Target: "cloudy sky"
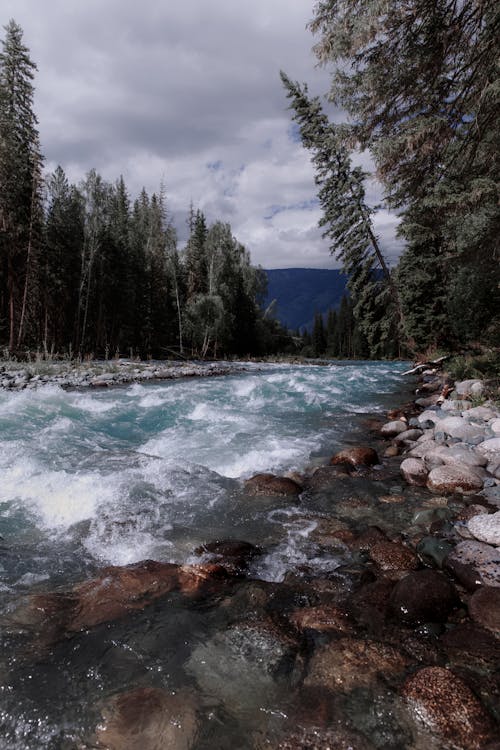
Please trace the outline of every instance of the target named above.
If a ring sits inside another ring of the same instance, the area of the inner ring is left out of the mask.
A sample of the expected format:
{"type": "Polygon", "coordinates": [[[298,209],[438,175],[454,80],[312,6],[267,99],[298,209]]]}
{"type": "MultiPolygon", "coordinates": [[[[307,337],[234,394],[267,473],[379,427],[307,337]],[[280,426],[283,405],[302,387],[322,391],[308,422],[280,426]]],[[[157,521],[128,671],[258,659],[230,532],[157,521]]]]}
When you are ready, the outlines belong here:
{"type": "MultiPolygon", "coordinates": [[[[162,179],[182,245],[186,232],[185,218],[190,202],[204,211],[209,221],[229,221],[236,236],[250,251],[253,262],[268,268],[301,267],[338,268],[317,226],[320,215],[309,156],[293,136],[286,98],[278,75],[281,68],[293,79],[308,82],[312,93],[323,94],[328,90],[328,72],[316,69],[311,47],[314,41],[306,26],[312,15],[314,0],[129,0],[1,0],[1,26],[13,17],[24,29],[24,40],[38,66],[35,104],[47,170],[61,164],[72,181],[79,181],[92,166],[112,182],[122,173],[133,199],[144,185],[149,192],[158,191],[162,179]]],[[[381,210],[375,224],[389,258],[395,257],[398,244],[393,237],[397,218],[381,210]]]]}

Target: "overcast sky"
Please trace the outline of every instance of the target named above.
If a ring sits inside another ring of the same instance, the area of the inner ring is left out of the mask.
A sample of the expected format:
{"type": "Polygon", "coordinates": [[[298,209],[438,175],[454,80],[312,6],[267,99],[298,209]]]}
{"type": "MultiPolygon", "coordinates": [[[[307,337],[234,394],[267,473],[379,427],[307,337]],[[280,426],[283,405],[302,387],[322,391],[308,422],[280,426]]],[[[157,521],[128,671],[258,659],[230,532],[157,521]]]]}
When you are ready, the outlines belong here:
{"type": "MultiPolygon", "coordinates": [[[[73,182],[79,180],[93,167],[112,182],[122,173],[133,199],[144,185],[149,192],[158,191],[162,179],[182,245],[186,234],[185,218],[190,202],[204,211],[209,222],[219,219],[230,223],[236,237],[250,250],[252,261],[266,268],[305,267],[338,267],[317,227],[320,214],[309,156],[293,136],[288,103],[278,75],[281,68],[294,80],[307,81],[312,93],[325,94],[328,88],[328,73],[315,67],[312,35],[305,27],[312,15],[314,0],[77,0],[1,0],[1,26],[14,18],[24,30],[24,39],[38,68],[35,105],[47,170],[60,164],[73,182]]],[[[389,258],[394,258],[398,244],[394,239],[395,217],[382,210],[377,216],[376,227],[389,258]]]]}

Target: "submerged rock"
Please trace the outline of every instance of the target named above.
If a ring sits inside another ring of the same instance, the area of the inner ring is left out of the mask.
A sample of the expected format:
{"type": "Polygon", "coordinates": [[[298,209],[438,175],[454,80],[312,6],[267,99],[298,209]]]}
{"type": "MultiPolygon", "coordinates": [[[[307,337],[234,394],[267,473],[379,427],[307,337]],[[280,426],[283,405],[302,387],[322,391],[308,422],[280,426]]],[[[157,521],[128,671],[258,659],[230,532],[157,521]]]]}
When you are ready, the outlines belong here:
{"type": "Polygon", "coordinates": [[[206,543],[197,548],[194,553],[218,564],[231,575],[245,575],[252,560],[262,554],[262,550],[258,547],[246,541],[229,539],[227,540],[217,540],[206,543]]]}
{"type": "Polygon", "coordinates": [[[390,613],[399,621],[410,624],[416,624],[428,622],[445,622],[451,612],[458,605],[458,595],[453,585],[442,573],[432,570],[413,571],[395,585],[391,595],[390,604],[390,613]]]}
{"type": "Polygon", "coordinates": [[[468,686],[450,670],[436,666],[422,668],[409,678],[404,685],[402,694],[412,719],[436,736],[450,748],[457,750],[482,750],[492,737],[493,725],[491,718],[468,686]]]}
{"type": "Polygon", "coordinates": [[[468,602],[469,613],[471,617],[476,623],[500,637],[500,588],[488,586],[484,586],[477,589],[468,602]]]}
{"type": "Polygon", "coordinates": [[[387,541],[380,541],[371,548],[369,553],[372,560],[376,563],[380,570],[390,577],[396,574],[405,574],[406,571],[418,568],[419,562],[417,555],[412,550],[400,543],[387,541]]]}
{"type": "Polygon", "coordinates": [[[378,455],[374,449],[370,447],[359,446],[344,449],[333,456],[330,461],[330,465],[345,464],[355,467],[362,466],[371,466],[379,463],[378,455]]]}
{"type": "Polygon", "coordinates": [[[288,618],[290,622],[297,630],[302,631],[308,629],[323,632],[328,632],[353,633],[353,627],[348,614],[345,610],[337,606],[321,605],[323,606],[310,607],[298,609],[291,612],[288,618]]]}
{"type": "Polygon", "coordinates": [[[245,490],[252,495],[257,495],[298,496],[302,491],[302,487],[297,482],[290,478],[277,476],[270,473],[261,473],[253,476],[245,482],[245,490]]]}
{"type": "Polygon", "coordinates": [[[142,687],[131,691],[119,694],[108,700],[102,710],[102,721],[96,731],[97,747],[103,750],[175,750],[189,750],[196,739],[198,724],[194,702],[191,695],[183,694],[172,694],[158,688],[150,687],[142,687]]]}
{"type": "Polygon", "coordinates": [[[350,730],[341,728],[329,729],[318,727],[305,727],[296,730],[288,734],[275,745],[265,745],[272,750],[373,750],[374,746],[369,743],[363,736],[350,730]]]}
{"type": "Polygon", "coordinates": [[[304,687],[319,687],[333,690],[339,688],[345,691],[350,691],[356,688],[369,686],[380,676],[386,678],[401,673],[408,665],[408,659],[396,649],[391,646],[372,640],[362,640],[346,637],[326,645],[316,651],[309,664],[307,676],[304,681],[304,687]]]}

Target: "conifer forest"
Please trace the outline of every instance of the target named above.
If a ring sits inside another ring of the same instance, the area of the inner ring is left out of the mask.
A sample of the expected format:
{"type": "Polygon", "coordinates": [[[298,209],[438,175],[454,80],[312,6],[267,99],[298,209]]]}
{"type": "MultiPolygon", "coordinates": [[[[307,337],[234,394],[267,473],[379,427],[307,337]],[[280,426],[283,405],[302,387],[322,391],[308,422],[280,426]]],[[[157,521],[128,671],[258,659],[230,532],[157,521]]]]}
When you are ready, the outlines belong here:
{"type": "Polygon", "coordinates": [[[314,166],[326,246],[349,276],[349,298],[326,318],[316,319],[313,334],[300,331],[294,337],[262,310],[266,275],[251,263],[249,251],[234,237],[230,225],[219,220],[209,224],[201,209],[190,206],[188,243],[179,247],[166,191],[176,187],[160,185],[157,193],[131,196],[122,177],[108,183],[94,168],[77,184],[71,184],[62,166],[47,174],[34,106],[36,64],[24,42],[22,28],[13,19],[5,25],[0,56],[0,347],[13,356],[33,351],[62,355],[167,357],[172,354],[211,357],[291,351],[314,355],[379,357],[409,355],[437,347],[458,348],[472,341],[499,346],[500,277],[498,188],[499,130],[499,7],[494,1],[416,0],[410,3],[369,0],[321,0],[315,4],[310,29],[318,62],[331,73],[328,100],[345,113],[345,123],[333,122],[328,116],[328,104],[309,94],[307,86],[280,73],[293,118],[314,166]],[[377,208],[367,200],[367,172],[353,161],[353,154],[369,152],[384,193],[384,204],[400,216],[399,235],[405,246],[396,266],[390,267],[372,221],[377,208]]]}

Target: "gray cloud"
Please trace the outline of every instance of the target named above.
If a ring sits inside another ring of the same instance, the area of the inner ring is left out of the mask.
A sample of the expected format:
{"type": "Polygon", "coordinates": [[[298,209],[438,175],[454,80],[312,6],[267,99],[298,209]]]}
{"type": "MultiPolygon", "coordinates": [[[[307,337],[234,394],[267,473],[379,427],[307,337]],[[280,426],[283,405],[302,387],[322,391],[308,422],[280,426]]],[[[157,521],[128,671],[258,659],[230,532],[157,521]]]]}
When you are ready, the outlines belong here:
{"type": "MultiPolygon", "coordinates": [[[[227,0],[185,0],[177,2],[114,0],[2,0],[3,24],[12,16],[24,28],[26,42],[39,69],[36,81],[36,104],[42,144],[49,170],[60,163],[74,181],[94,167],[111,181],[123,174],[133,197],[144,185],[148,191],[158,190],[161,180],[166,181],[168,200],[182,239],[185,235],[185,214],[191,200],[206,212],[208,219],[230,221],[234,233],[250,250],[253,261],[268,267],[306,266],[335,267],[317,225],[320,213],[315,203],[314,175],[307,155],[293,137],[287,103],[279,78],[281,67],[294,79],[308,82],[312,93],[327,93],[328,73],[315,68],[311,36],[305,27],[312,13],[311,0],[253,0],[252,4],[227,0]],[[275,206],[286,207],[273,214],[275,206]]],[[[399,244],[394,240],[395,217],[381,215],[377,228],[394,256],[399,244]]],[[[373,197],[378,200],[377,186],[373,187],[373,197]]]]}

